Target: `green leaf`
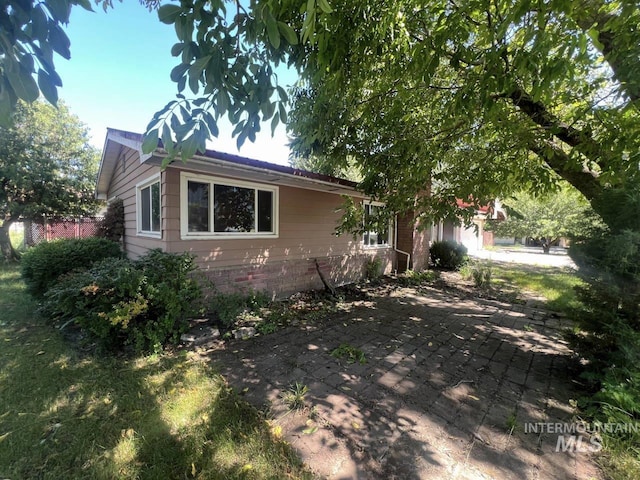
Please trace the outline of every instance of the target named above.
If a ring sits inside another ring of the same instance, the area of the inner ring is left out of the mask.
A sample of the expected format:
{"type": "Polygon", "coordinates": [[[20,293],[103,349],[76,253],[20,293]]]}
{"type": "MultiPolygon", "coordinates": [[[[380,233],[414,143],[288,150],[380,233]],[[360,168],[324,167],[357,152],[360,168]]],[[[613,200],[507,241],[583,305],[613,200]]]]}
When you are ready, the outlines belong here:
{"type": "Polygon", "coordinates": [[[41,4],[37,4],[34,8],[31,15],[31,37],[41,41],[45,41],[48,35],[49,29],[48,24],[48,20],[46,15],[41,4]]]}
{"type": "Polygon", "coordinates": [[[167,24],[173,24],[183,11],[181,6],[170,4],[165,4],[158,9],[158,18],[161,22],[167,24]]]}
{"type": "Polygon", "coordinates": [[[159,132],[157,128],[146,133],[142,145],[142,150],[144,154],[152,153],[158,146],[159,132]]]}
{"type": "Polygon", "coordinates": [[[27,71],[21,65],[16,69],[6,69],[5,72],[10,85],[17,97],[28,102],[33,102],[39,97],[39,89],[31,73],[27,71]]]}
{"type": "Polygon", "coordinates": [[[49,29],[49,42],[54,51],[61,55],[64,59],[71,59],[70,46],[70,42],[67,36],[60,26],[55,25],[49,29]]]}
{"type": "Polygon", "coordinates": [[[181,54],[185,47],[185,43],[180,42],[173,45],[171,49],[171,55],[173,56],[177,56],[181,54]]]}
{"type": "Polygon", "coordinates": [[[164,123],[162,127],[162,133],[161,137],[163,146],[169,155],[173,155],[175,146],[173,140],[170,127],[167,123],[164,123]]]}
{"type": "Polygon", "coordinates": [[[204,114],[204,119],[211,135],[214,137],[218,137],[219,133],[219,129],[216,121],[212,114],[208,113],[204,114]]]}
{"type": "Polygon", "coordinates": [[[269,39],[269,41],[274,48],[278,49],[280,46],[280,35],[278,25],[278,23],[273,16],[269,8],[265,8],[265,17],[266,27],[269,39]]]}
{"type": "Polygon", "coordinates": [[[277,112],[273,117],[272,121],[271,122],[271,130],[272,138],[275,134],[275,131],[279,123],[279,115],[277,112]]]}
{"type": "Polygon", "coordinates": [[[94,12],[90,1],[88,0],[75,0],[76,4],[80,5],[83,8],[88,11],[93,12],[94,12]]]}
{"type": "Polygon", "coordinates": [[[282,122],[286,124],[287,120],[287,114],[284,103],[280,102],[279,105],[279,115],[282,121],[282,122]]]}
{"type": "Polygon", "coordinates": [[[318,5],[323,12],[327,14],[329,14],[333,12],[333,10],[327,0],[317,0],[318,5]]]}
{"type": "Polygon", "coordinates": [[[294,30],[287,24],[283,22],[279,21],[278,23],[278,27],[282,35],[290,45],[298,45],[298,37],[294,30]]]}
{"type": "Polygon", "coordinates": [[[187,161],[195,155],[197,150],[205,150],[204,145],[201,149],[199,140],[195,132],[188,137],[180,142],[181,157],[183,162],[187,161]]]}
{"type": "Polygon", "coordinates": [[[277,86],[277,90],[279,95],[280,100],[283,102],[287,102],[288,100],[288,96],[285,90],[281,86],[277,86]]]}
{"type": "Polygon", "coordinates": [[[55,80],[43,69],[38,69],[38,85],[40,90],[43,94],[46,99],[53,105],[57,105],[58,95],[57,88],[55,84],[55,80]]]}
{"type": "Polygon", "coordinates": [[[44,3],[51,14],[54,21],[61,23],[68,23],[71,9],[71,3],[67,0],[45,0],[44,3]]]}
{"type": "Polygon", "coordinates": [[[171,70],[170,77],[172,81],[177,82],[182,78],[183,78],[185,73],[189,70],[190,66],[189,64],[182,64],[182,63],[176,66],[171,70]]]}

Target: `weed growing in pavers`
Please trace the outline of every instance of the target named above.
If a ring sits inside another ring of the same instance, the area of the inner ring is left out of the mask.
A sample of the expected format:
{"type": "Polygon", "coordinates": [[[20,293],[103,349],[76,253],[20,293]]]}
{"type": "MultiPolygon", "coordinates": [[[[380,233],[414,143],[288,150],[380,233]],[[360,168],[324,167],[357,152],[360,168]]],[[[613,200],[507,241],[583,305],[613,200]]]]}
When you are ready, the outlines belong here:
{"type": "Polygon", "coordinates": [[[515,410],[514,410],[507,419],[506,422],[506,426],[509,433],[510,436],[516,428],[517,426],[517,415],[515,410]]]}
{"type": "Polygon", "coordinates": [[[527,331],[528,332],[533,332],[534,330],[532,326],[528,324],[526,324],[525,326],[524,324],[523,330],[527,331]]]}
{"type": "Polygon", "coordinates": [[[360,349],[346,343],[342,344],[331,352],[330,355],[335,358],[340,359],[346,359],[347,363],[351,364],[357,362],[364,365],[367,361],[364,352],[360,349]]]}
{"type": "Polygon", "coordinates": [[[287,391],[282,394],[282,399],[289,409],[290,410],[299,410],[305,407],[305,397],[308,392],[308,387],[304,384],[297,382],[290,386],[287,391]]]}

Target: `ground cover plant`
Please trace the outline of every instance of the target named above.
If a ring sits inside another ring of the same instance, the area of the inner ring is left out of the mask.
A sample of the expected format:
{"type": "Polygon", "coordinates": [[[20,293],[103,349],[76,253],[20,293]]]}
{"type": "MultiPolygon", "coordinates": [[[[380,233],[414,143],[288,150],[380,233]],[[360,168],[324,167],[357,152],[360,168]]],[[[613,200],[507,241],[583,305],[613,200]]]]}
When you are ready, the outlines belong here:
{"type": "Polygon", "coordinates": [[[82,355],[36,313],[32,298],[28,296],[17,268],[2,266],[0,270],[0,307],[3,313],[0,323],[0,337],[3,343],[0,352],[0,478],[99,479],[178,478],[236,479],[310,478],[287,445],[274,439],[270,428],[258,412],[238,398],[225,384],[223,379],[193,356],[185,353],[157,355],[130,359],[82,355]]]}

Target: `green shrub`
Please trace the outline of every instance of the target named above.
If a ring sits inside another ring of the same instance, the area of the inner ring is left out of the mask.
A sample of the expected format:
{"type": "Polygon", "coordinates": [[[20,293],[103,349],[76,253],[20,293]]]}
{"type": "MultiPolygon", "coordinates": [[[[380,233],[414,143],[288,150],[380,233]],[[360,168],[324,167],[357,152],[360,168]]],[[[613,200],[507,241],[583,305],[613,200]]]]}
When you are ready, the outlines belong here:
{"type": "Polygon", "coordinates": [[[113,258],[104,259],[87,270],[66,275],[54,286],[47,291],[42,309],[44,315],[61,320],[73,320],[82,328],[93,335],[106,347],[111,349],[120,348],[125,345],[132,345],[137,352],[157,351],[166,343],[178,341],[179,337],[188,327],[187,317],[198,312],[201,289],[190,273],[196,269],[192,256],[188,254],[176,255],[153,250],[137,261],[113,258]]]}
{"type": "Polygon", "coordinates": [[[446,240],[433,242],[430,247],[430,257],[432,262],[436,267],[444,269],[457,270],[467,261],[467,250],[464,245],[451,241],[446,240]]]}
{"type": "Polygon", "coordinates": [[[492,268],[489,263],[477,262],[468,262],[459,268],[460,275],[467,280],[473,280],[475,286],[479,288],[486,288],[490,287],[492,276],[492,268]]]}
{"type": "Polygon", "coordinates": [[[33,296],[42,297],[50,286],[56,282],[59,276],[75,270],[80,270],[88,268],[97,261],[107,258],[121,258],[123,254],[118,243],[102,238],[84,238],[80,239],[67,239],[41,243],[31,248],[24,253],[21,260],[21,270],[28,290],[33,296]]]}
{"type": "Polygon", "coordinates": [[[248,314],[250,315],[259,313],[260,309],[269,305],[270,301],[269,297],[263,292],[258,292],[242,293],[241,292],[226,294],[218,294],[213,296],[210,303],[210,308],[217,316],[221,324],[226,328],[231,328],[240,316],[248,314]]]}
{"type": "Polygon", "coordinates": [[[111,240],[116,242],[120,242],[125,233],[124,205],[122,199],[117,198],[109,202],[104,218],[99,222],[97,236],[111,240]]]}
{"type": "Polygon", "coordinates": [[[375,257],[367,260],[365,264],[365,275],[366,279],[370,280],[374,280],[379,278],[382,274],[382,262],[379,257],[375,257]]]}

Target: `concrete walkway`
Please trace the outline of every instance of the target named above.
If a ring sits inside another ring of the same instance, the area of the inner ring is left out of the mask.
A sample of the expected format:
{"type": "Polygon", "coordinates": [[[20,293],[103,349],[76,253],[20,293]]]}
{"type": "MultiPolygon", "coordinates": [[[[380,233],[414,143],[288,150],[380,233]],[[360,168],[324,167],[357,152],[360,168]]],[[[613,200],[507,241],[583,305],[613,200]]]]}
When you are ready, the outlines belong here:
{"type": "Polygon", "coordinates": [[[347,304],[349,310],[309,325],[291,327],[270,335],[232,343],[205,352],[231,384],[259,408],[265,408],[307,465],[320,477],[334,479],[581,479],[602,478],[586,448],[572,448],[570,436],[561,436],[566,451],[556,452],[559,433],[531,433],[534,424],[572,422],[571,400],[577,397],[571,384],[576,375],[571,353],[559,333],[565,321],[533,308],[487,300],[463,298],[431,288],[386,288],[371,293],[367,298],[347,304]],[[281,397],[296,382],[308,386],[304,410],[290,411],[281,397]],[[367,360],[364,364],[345,362],[329,354],[343,344],[363,350],[367,360]]]}
{"type": "Polygon", "coordinates": [[[514,263],[538,266],[569,268],[576,268],[576,266],[567,253],[566,249],[559,247],[552,247],[549,254],[544,254],[542,247],[527,247],[521,246],[514,248],[503,246],[488,250],[480,250],[468,253],[471,257],[493,261],[509,263],[514,263]]]}

